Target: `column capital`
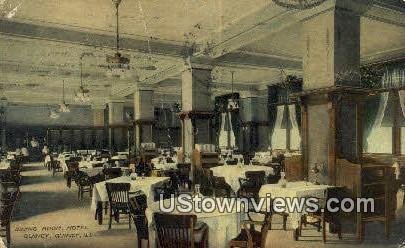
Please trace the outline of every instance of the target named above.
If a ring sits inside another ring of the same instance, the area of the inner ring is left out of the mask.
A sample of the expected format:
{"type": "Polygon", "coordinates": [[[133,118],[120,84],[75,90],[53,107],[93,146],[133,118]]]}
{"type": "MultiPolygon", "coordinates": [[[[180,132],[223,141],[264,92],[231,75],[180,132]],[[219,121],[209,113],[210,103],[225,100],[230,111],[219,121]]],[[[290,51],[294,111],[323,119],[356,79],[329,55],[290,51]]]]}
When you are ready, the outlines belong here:
{"type": "Polygon", "coordinates": [[[149,84],[141,83],[139,83],[136,85],[135,92],[142,91],[153,91],[155,90],[153,86],[149,84]]]}
{"type": "Polygon", "coordinates": [[[186,61],[185,59],[184,70],[182,71],[193,70],[213,70],[214,66],[208,63],[201,63],[193,62],[192,60],[188,59],[186,61]]]}

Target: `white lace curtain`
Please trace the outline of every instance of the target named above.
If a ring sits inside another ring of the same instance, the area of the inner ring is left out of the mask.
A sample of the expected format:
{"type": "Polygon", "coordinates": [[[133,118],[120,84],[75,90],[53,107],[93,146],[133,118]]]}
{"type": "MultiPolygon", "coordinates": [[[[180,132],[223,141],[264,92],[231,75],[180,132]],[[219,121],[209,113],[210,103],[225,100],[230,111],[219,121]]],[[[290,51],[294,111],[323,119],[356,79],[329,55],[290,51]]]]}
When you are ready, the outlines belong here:
{"type": "MultiPolygon", "coordinates": [[[[284,114],[286,113],[285,106],[277,106],[277,111],[276,120],[273,132],[271,139],[271,147],[274,149],[286,149],[286,129],[283,125],[284,114]]],[[[295,105],[289,105],[289,119],[291,124],[290,137],[290,149],[295,150],[299,150],[301,141],[299,133],[299,128],[296,116],[296,109],[295,105]]]]}
{"type": "MultiPolygon", "coordinates": [[[[392,153],[392,127],[388,127],[382,125],[385,114],[388,112],[387,110],[389,99],[389,92],[385,92],[380,94],[380,98],[379,105],[376,118],[373,124],[372,129],[367,139],[368,146],[366,152],[371,153],[392,153]]],[[[382,87],[384,88],[401,87],[405,85],[405,68],[398,68],[394,69],[387,69],[382,78],[382,87]]],[[[405,118],[405,90],[399,91],[399,96],[402,112],[405,118]]]]}
{"type": "Polygon", "coordinates": [[[222,113],[221,116],[221,127],[219,135],[219,146],[221,149],[234,148],[235,146],[235,137],[231,121],[231,113],[229,112],[227,113],[222,113]],[[229,148],[228,145],[228,140],[229,142],[229,148]]]}

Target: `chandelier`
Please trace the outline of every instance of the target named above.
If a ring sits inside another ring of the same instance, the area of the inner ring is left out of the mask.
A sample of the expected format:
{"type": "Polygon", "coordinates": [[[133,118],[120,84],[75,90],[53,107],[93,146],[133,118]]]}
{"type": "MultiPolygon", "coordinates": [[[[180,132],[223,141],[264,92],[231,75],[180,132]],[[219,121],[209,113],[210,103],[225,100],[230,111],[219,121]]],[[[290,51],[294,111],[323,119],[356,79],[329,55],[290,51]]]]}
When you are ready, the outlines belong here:
{"type": "Polygon", "coordinates": [[[87,103],[90,101],[90,97],[89,93],[90,91],[86,88],[84,87],[83,82],[83,59],[84,55],[83,53],[80,57],[80,86],[78,91],[74,93],[76,94],[75,95],[74,99],[76,102],[87,103]]]}
{"type": "Polygon", "coordinates": [[[123,78],[127,78],[131,76],[131,68],[129,64],[130,63],[130,59],[123,56],[119,51],[120,50],[119,43],[119,6],[122,0],[112,0],[115,7],[116,13],[116,51],[114,55],[107,55],[106,58],[108,72],[107,70],[107,76],[114,77],[123,78]]]}
{"type": "Polygon", "coordinates": [[[59,112],[64,113],[69,113],[70,111],[69,105],[66,104],[65,99],[65,85],[63,80],[63,92],[62,90],[63,95],[63,99],[61,103],[59,105],[59,112]]]}
{"type": "Polygon", "coordinates": [[[298,9],[302,10],[312,8],[321,4],[327,0],[273,0],[274,3],[282,7],[292,9],[298,9]]]}
{"type": "Polygon", "coordinates": [[[57,119],[61,116],[60,115],[57,111],[53,109],[49,109],[49,118],[53,119],[57,119]]]}
{"type": "Polygon", "coordinates": [[[231,92],[232,92],[231,96],[228,100],[228,107],[227,105],[228,111],[232,111],[240,109],[239,108],[238,100],[236,98],[235,100],[234,91],[234,71],[231,71],[231,92]]]}

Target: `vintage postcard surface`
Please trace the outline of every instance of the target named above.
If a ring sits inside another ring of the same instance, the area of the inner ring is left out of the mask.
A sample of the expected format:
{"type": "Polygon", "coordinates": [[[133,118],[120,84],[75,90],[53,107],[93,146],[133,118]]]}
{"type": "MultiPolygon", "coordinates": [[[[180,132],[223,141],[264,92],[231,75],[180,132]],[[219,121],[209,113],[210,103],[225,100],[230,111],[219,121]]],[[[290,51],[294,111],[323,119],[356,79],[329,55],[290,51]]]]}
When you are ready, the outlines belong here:
{"type": "Polygon", "coordinates": [[[382,247],[405,248],[405,0],[0,0],[0,247],[27,248],[42,248],[212,247],[262,247],[300,248],[311,247],[382,247]]]}

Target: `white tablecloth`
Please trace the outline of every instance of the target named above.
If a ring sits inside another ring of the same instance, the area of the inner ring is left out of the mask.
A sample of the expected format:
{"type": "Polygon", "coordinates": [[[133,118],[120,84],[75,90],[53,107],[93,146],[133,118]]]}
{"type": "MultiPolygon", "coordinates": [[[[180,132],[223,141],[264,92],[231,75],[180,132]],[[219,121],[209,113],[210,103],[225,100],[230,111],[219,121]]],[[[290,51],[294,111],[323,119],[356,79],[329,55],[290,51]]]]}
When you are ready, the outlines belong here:
{"type": "Polygon", "coordinates": [[[162,162],[164,163],[158,163],[154,164],[154,168],[157,170],[164,170],[177,169],[177,163],[166,163],[162,162]]]}
{"type": "Polygon", "coordinates": [[[245,178],[245,172],[250,171],[265,171],[267,177],[268,176],[274,174],[274,172],[273,168],[265,166],[243,165],[223,165],[225,166],[220,166],[211,168],[211,172],[212,171],[214,176],[220,177],[224,177],[226,182],[230,185],[233,191],[236,192],[239,190],[240,186],[239,182],[239,178],[245,178]]]}
{"type": "Polygon", "coordinates": [[[170,179],[169,177],[147,177],[143,178],[139,177],[135,180],[131,180],[130,176],[123,176],[95,184],[93,188],[92,200],[91,209],[95,210],[97,206],[97,202],[101,201],[102,202],[108,202],[108,196],[106,186],[106,182],[113,183],[130,183],[131,187],[130,188],[130,192],[133,192],[141,190],[147,196],[148,202],[153,202],[154,195],[153,188],[162,184],[170,179]]]}
{"type": "Polygon", "coordinates": [[[10,161],[1,161],[0,164],[0,170],[6,170],[10,169],[10,161]]]}
{"type": "MultiPolygon", "coordinates": [[[[231,239],[236,237],[239,233],[241,228],[241,221],[245,214],[241,213],[235,211],[230,213],[222,213],[217,210],[211,213],[189,213],[197,215],[197,221],[203,222],[207,224],[209,228],[209,247],[218,248],[222,248],[228,247],[228,244],[231,239]]],[[[147,208],[145,213],[148,221],[149,229],[149,237],[150,247],[153,248],[157,247],[155,224],[153,218],[153,213],[160,212],[159,202],[155,202],[147,208]]],[[[164,203],[166,207],[170,205],[170,199],[166,199],[164,203]]],[[[179,214],[175,209],[174,214],[179,214]]]]}
{"type": "Polygon", "coordinates": [[[79,168],[90,168],[99,167],[103,167],[104,162],[98,161],[80,161],[79,164],[79,168]]]}
{"type": "MultiPolygon", "coordinates": [[[[288,182],[285,188],[283,188],[278,184],[267,184],[262,186],[259,192],[259,197],[266,197],[269,193],[271,196],[271,198],[281,198],[288,199],[310,197],[318,197],[320,198],[325,197],[324,193],[327,188],[332,186],[324,185],[315,185],[309,182],[301,181],[296,182],[288,182]]],[[[298,213],[300,212],[289,212],[289,216],[287,219],[288,223],[286,224],[294,229],[299,227],[299,222],[302,215],[306,214],[305,210],[304,212],[298,213]]]]}

